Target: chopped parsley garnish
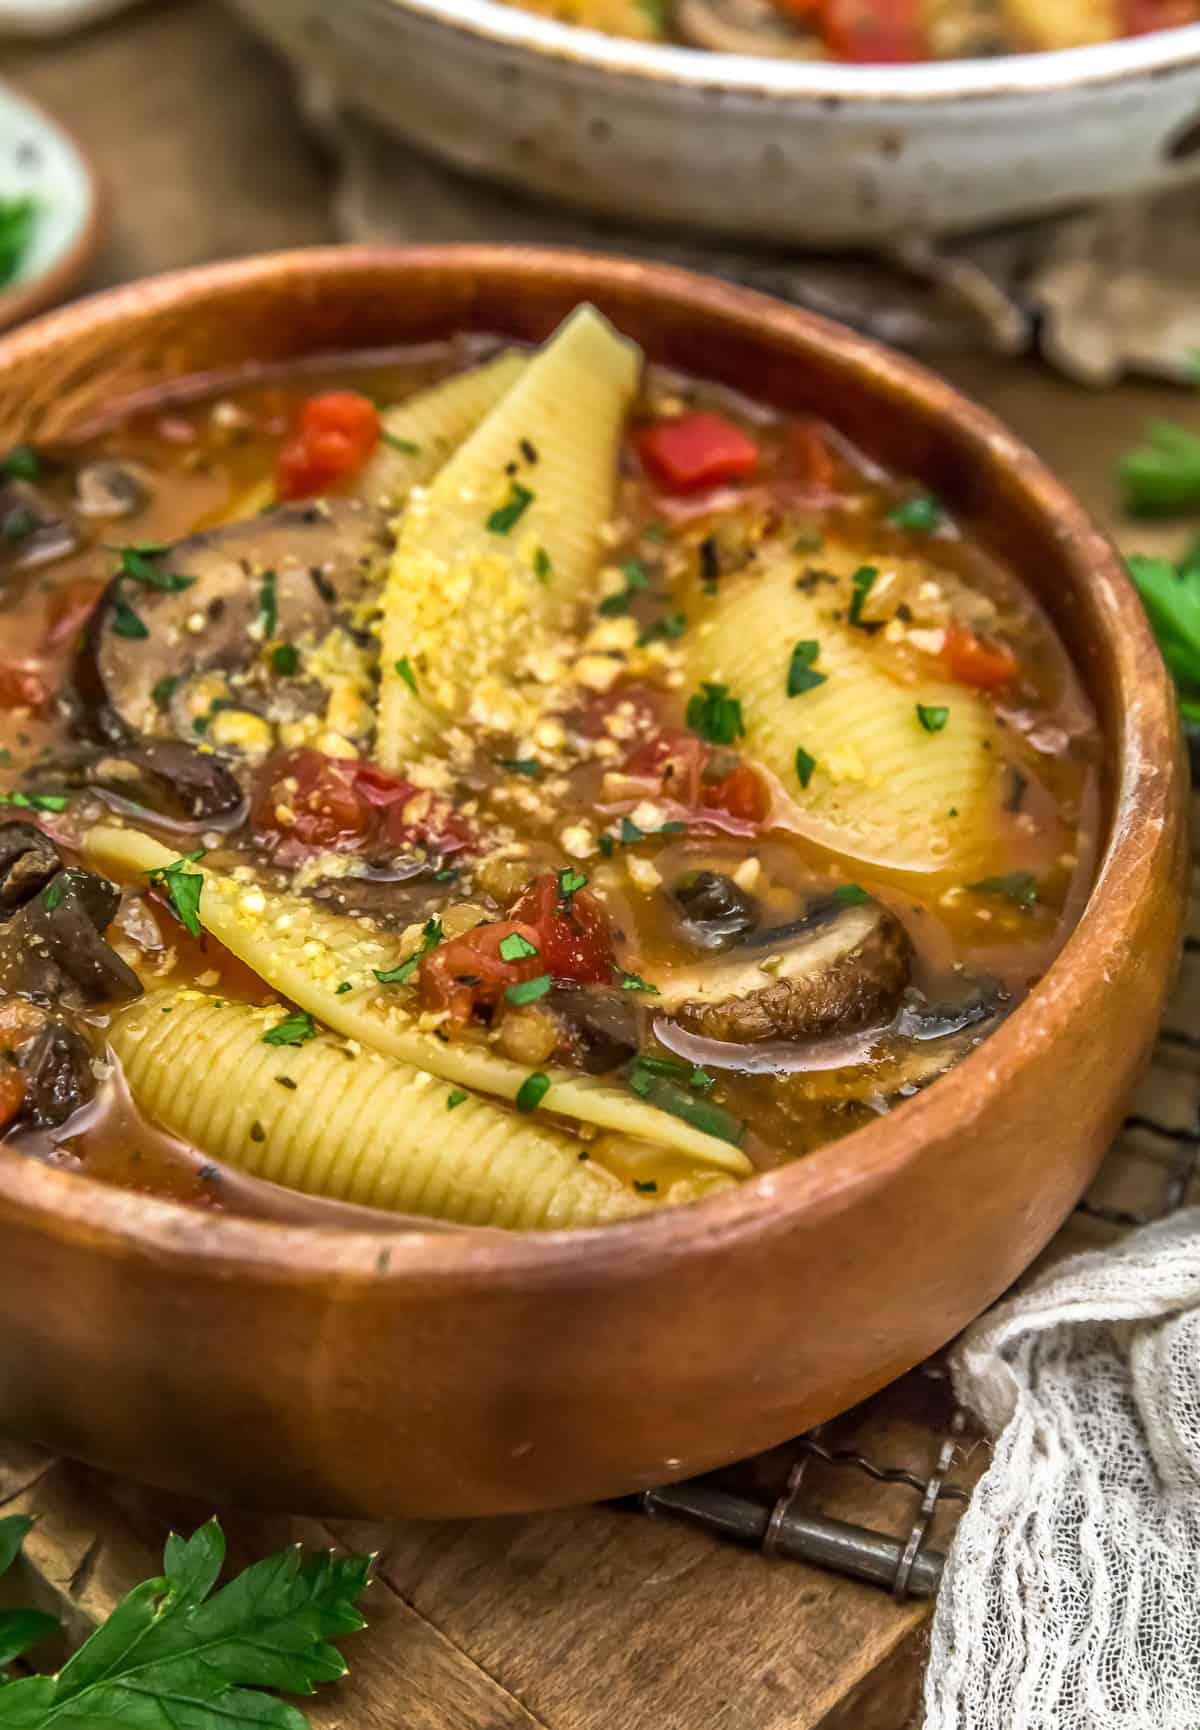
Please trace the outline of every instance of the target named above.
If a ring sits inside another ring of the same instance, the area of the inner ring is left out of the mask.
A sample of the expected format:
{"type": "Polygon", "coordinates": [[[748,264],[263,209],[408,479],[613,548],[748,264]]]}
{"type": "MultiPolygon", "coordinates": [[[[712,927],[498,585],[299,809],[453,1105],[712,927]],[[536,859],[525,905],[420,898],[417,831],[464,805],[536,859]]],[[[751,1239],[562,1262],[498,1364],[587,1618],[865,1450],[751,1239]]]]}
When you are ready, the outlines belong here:
{"type": "Polygon", "coordinates": [[[688,1063],[678,1058],[645,1054],[640,1054],[632,1060],[629,1072],[630,1085],[635,1092],[641,1092],[643,1085],[657,1077],[665,1077],[679,1081],[698,1091],[707,1091],[714,1083],[715,1077],[700,1066],[688,1063]]]}
{"type": "Polygon", "coordinates": [[[1120,462],[1118,472],[1127,509],[1136,516],[1167,516],[1184,513],[1200,508],[1200,438],[1172,422],[1160,419],[1147,426],[1144,443],[1128,452],[1120,462]]]}
{"type": "Polygon", "coordinates": [[[382,984],[403,984],[409,981],[424,957],[442,941],[444,934],[440,917],[434,916],[425,922],[420,945],[415,953],[395,968],[382,970],[374,969],[374,976],[382,984]]]}
{"type": "Polygon", "coordinates": [[[18,790],[0,794],[0,805],[49,812],[62,812],[68,807],[70,800],[68,796],[37,793],[28,793],[18,790]]]}
{"type": "Polygon", "coordinates": [[[512,773],[534,779],[539,779],[542,772],[541,764],[536,760],[529,758],[496,758],[498,766],[512,773]]]}
{"type": "Polygon", "coordinates": [[[181,682],[180,676],[172,675],[167,675],[156,681],[152,688],[151,694],[154,704],[159,708],[165,708],[181,682]]]}
{"type": "Polygon", "coordinates": [[[740,700],[729,696],[728,689],[724,684],[703,682],[700,691],[689,698],[686,713],[686,725],[710,743],[721,745],[733,745],[745,732],[740,700]]]}
{"type": "Polygon", "coordinates": [[[114,597],[112,617],[112,629],[114,634],[130,640],[142,640],[148,638],[150,634],[149,629],[139,615],[123,596],[119,594],[114,597]]]}
{"type": "Polygon", "coordinates": [[[832,892],[832,898],[842,904],[848,906],[854,906],[866,904],[870,898],[867,892],[859,885],[852,883],[848,883],[835,888],[832,892]]]}
{"type": "Polygon", "coordinates": [[[559,896],[565,901],[570,901],[576,892],[586,887],[588,879],[585,874],[571,867],[566,867],[559,871],[557,879],[559,896]]]}
{"type": "Polygon", "coordinates": [[[1200,546],[1196,546],[1176,565],[1164,558],[1133,555],[1126,560],[1127,569],[1138,590],[1164,658],[1178,688],[1180,711],[1186,720],[1200,722],[1200,546]]]}
{"type": "Polygon", "coordinates": [[[885,520],[890,525],[918,534],[930,534],[940,525],[943,515],[942,508],[936,499],[930,495],[917,495],[901,503],[889,512],[885,520]]]}
{"type": "Polygon", "coordinates": [[[180,592],[193,586],[198,581],[196,577],[160,570],[151,560],[168,549],[163,543],[148,543],[140,545],[119,546],[111,549],[120,559],[120,575],[146,586],[165,592],[180,592]]]}
{"type": "Polygon", "coordinates": [[[295,675],[299,668],[300,660],[299,651],[293,644],[276,644],[272,649],[270,658],[273,671],[280,676],[289,677],[295,675]]]}
{"type": "Polygon", "coordinates": [[[383,442],[400,453],[408,455],[419,455],[421,451],[421,446],[415,442],[392,433],[384,428],[380,428],[380,436],[383,442]]]}
{"type": "Polygon", "coordinates": [[[508,986],[504,993],[505,999],[510,1005],[521,1006],[534,1002],[547,994],[552,989],[552,980],[550,974],[542,974],[529,980],[508,986]]]}
{"type": "Polygon", "coordinates": [[[312,1016],[308,1011],[298,1010],[289,1013],[281,1021],[264,1034],[261,1042],[274,1046],[299,1046],[315,1038],[317,1030],[312,1016]]]}
{"type": "Polygon", "coordinates": [[[688,617],[683,611],[676,611],[664,615],[648,624],[640,633],[638,640],[640,646],[645,646],[655,641],[666,641],[677,640],[685,634],[688,626],[688,617]]]}
{"type": "Polygon", "coordinates": [[[851,596],[848,612],[848,622],[853,626],[862,627],[861,615],[863,606],[878,577],[878,569],[870,566],[861,566],[851,577],[851,596]]]}
{"type": "Polygon", "coordinates": [[[813,689],[826,682],[827,675],[814,670],[814,663],[819,658],[820,646],[818,640],[801,640],[794,643],[789,664],[786,685],[787,696],[794,697],[813,689]]]}
{"type": "Polygon", "coordinates": [[[543,1072],[532,1072],[523,1081],[515,1097],[516,1108],[525,1113],[530,1113],[538,1107],[551,1087],[550,1077],[543,1072]]]}
{"type": "Polygon", "coordinates": [[[269,638],[275,634],[278,618],[276,575],[273,570],[268,570],[263,573],[261,581],[259,603],[259,615],[262,621],[264,637],[269,638]]]}
{"type": "Polygon", "coordinates": [[[643,1180],[633,1179],[633,1186],[634,1190],[639,1193],[657,1193],[658,1188],[657,1181],[652,1179],[648,1180],[643,1180]]]}
{"type": "Polygon", "coordinates": [[[795,766],[796,774],[802,788],[807,788],[817,765],[816,760],[803,746],[798,746],[795,755],[795,766]]]}
{"type": "Polygon", "coordinates": [[[63,874],[59,873],[46,887],[42,895],[42,902],[48,912],[56,909],[62,901],[66,892],[66,884],[63,878],[63,874]]]}
{"type": "Polygon", "coordinates": [[[745,1125],[723,1108],[697,1095],[698,1091],[712,1084],[712,1078],[703,1071],[694,1068],[686,1086],[677,1076],[681,1069],[686,1075],[689,1066],[679,1063],[667,1068],[668,1060],[639,1057],[634,1059],[628,1073],[629,1084],[632,1090],[649,1103],[678,1117],[703,1133],[736,1145],[744,1135],[745,1125]],[[705,1077],[701,1083],[695,1079],[697,1075],[705,1077]]]}
{"type": "Polygon", "coordinates": [[[534,575],[540,583],[548,583],[553,575],[553,564],[549,554],[544,546],[539,545],[535,548],[533,556],[533,567],[534,575]]]}
{"type": "Polygon", "coordinates": [[[205,849],[201,848],[166,866],[149,870],[145,874],[150,882],[165,889],[170,905],[188,932],[195,937],[200,937],[202,929],[198,913],[204,881],[202,873],[188,871],[186,867],[205,857],[205,849]]]}
{"type": "Polygon", "coordinates": [[[499,945],[499,953],[502,960],[511,963],[537,956],[539,952],[537,946],[531,942],[518,932],[513,932],[502,938],[499,945]]]}
{"type": "Polygon", "coordinates": [[[394,671],[409,688],[414,695],[418,694],[417,680],[408,657],[402,656],[394,662],[394,671]]]}
{"type": "Polygon", "coordinates": [[[1037,882],[1033,872],[1017,871],[1011,873],[987,878],[968,885],[970,892],[986,895],[1004,897],[1020,907],[1029,909],[1039,901],[1037,882]]]}
{"type": "Polygon", "coordinates": [[[335,989],[335,995],[341,995],[349,993],[353,988],[351,981],[341,981],[335,989]]]}
{"type": "Polygon", "coordinates": [[[18,444],[10,449],[0,460],[0,474],[6,478],[35,481],[41,476],[41,461],[35,449],[30,444],[18,444]]]}
{"type": "Polygon", "coordinates": [[[454,1089],[447,1095],[446,1104],[446,1109],[450,1111],[454,1110],[468,1099],[468,1093],[462,1089],[454,1089]]]}
{"type": "Polygon", "coordinates": [[[925,731],[931,733],[941,732],[947,724],[950,712],[948,707],[943,705],[928,705],[916,703],[916,714],[920,724],[925,731]]]}
{"type": "Polygon", "coordinates": [[[645,833],[627,814],[621,820],[619,838],[622,844],[630,845],[638,843],[646,838],[645,833]]]}
{"type": "Polygon", "coordinates": [[[646,982],[640,975],[617,968],[616,971],[621,990],[638,992],[655,995],[660,995],[659,988],[651,983],[646,982]]]}
{"type": "Polygon", "coordinates": [[[486,526],[490,532],[503,535],[509,534],[535,499],[535,493],[514,479],[510,484],[509,495],[505,503],[493,510],[487,519],[486,526]]]}
{"type": "Polygon", "coordinates": [[[453,882],[457,880],[459,873],[457,869],[452,867],[444,867],[434,872],[434,880],[438,882],[453,882]]]}
{"type": "Polygon", "coordinates": [[[620,569],[625,580],[625,589],[602,598],[596,611],[605,616],[619,615],[627,612],[635,596],[649,591],[651,582],[650,575],[642,561],[632,558],[621,563],[620,569]]]}
{"type": "Polygon", "coordinates": [[[606,832],[600,834],[596,840],[601,854],[605,858],[611,858],[614,851],[615,841],[612,835],[606,832]]]}

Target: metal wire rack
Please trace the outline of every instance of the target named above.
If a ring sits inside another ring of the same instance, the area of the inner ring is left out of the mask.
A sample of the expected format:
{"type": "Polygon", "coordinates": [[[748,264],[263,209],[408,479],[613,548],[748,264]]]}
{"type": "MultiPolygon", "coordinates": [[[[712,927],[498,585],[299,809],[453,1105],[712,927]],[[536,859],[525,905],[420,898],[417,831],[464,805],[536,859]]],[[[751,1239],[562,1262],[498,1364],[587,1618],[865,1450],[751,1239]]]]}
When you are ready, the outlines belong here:
{"type": "MultiPolygon", "coordinates": [[[[684,1519],[770,1556],[800,1560],[885,1589],[899,1600],[935,1596],[954,1526],[988,1460],[988,1447],[956,1404],[945,1365],[935,1358],[849,1413],[729,1471],[646,1492],[637,1501],[646,1514],[684,1519]]],[[[1193,897],[1191,923],[1198,929],[1186,937],[1180,979],[1149,1075],[1093,1186],[1048,1254],[1076,1251],[1164,1217],[1194,1200],[1200,1191],[1200,895],[1193,897]]]]}

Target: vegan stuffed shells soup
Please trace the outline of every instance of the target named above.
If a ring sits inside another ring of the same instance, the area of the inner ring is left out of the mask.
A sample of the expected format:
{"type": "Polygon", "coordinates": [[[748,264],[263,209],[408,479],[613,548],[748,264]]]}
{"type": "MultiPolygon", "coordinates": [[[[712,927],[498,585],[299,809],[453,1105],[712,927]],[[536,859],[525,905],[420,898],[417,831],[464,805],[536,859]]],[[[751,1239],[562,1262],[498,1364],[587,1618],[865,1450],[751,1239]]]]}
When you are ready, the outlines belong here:
{"type": "MultiPolygon", "coordinates": [[[[954,1089],[984,1047],[1006,1052],[1085,912],[1110,839],[1121,773],[1110,671],[1058,520],[1043,543],[996,525],[1031,508],[986,466],[1018,448],[918,371],[815,321],[683,275],[551,256],[541,278],[517,254],[444,253],[427,277],[390,254],[332,253],[208,273],[217,301],[188,373],[30,428],[0,460],[4,740],[0,787],[0,1087],[6,1187],[45,1183],[126,1217],[172,1219],[184,1242],[373,1243],[371,1274],[454,1244],[578,1271],[587,1289],[670,1220],[711,1254],[739,1190],[770,1234],[786,1225],[789,1172],[818,1171],[834,1196],[863,1181],[855,1154],[954,1089]],[[215,307],[257,271],[326,274],[330,326],[315,339],[247,330],[221,367],[215,307]],[[439,268],[485,286],[459,318],[428,312],[439,268]],[[939,461],[920,393],[967,423],[959,455],[939,461]],[[791,341],[799,378],[827,350],[836,361],[821,388],[779,388],[791,341]],[[521,315],[505,322],[503,295],[522,289],[521,315]]],[[[1028,1260],[1086,1180],[1140,1053],[1118,1059],[1029,1207],[991,1172],[961,1186],[946,1167],[947,1204],[1017,1213],[994,1255],[881,1351],[862,1334],[841,1377],[800,1375],[805,1400],[831,1410],[938,1343],[1028,1260]]],[[[588,1444],[601,1457],[550,1472],[545,1490],[480,1488],[478,1467],[451,1466],[440,1506],[468,1511],[590,1494],[739,1452],[731,1436],[700,1443],[696,1411],[664,1454],[669,1420],[588,1444]]],[[[1143,952],[1140,991],[1153,1012],[1175,938],[1176,818],[1156,824],[1166,929],[1143,952]]],[[[1162,704],[1158,793],[1170,799],[1176,766],[1161,675],[1134,611],[1125,653],[1144,654],[1143,700],[1162,704]]],[[[406,1502],[387,1466],[371,1487],[345,1472],[316,1501],[376,1508],[406,1502]]],[[[740,1442],[778,1440],[800,1415],[785,1379],[740,1442]]],[[[905,1211],[896,1201],[868,1223],[877,1236],[905,1211]]],[[[694,1364],[685,1404],[712,1381],[694,1364]]]]}

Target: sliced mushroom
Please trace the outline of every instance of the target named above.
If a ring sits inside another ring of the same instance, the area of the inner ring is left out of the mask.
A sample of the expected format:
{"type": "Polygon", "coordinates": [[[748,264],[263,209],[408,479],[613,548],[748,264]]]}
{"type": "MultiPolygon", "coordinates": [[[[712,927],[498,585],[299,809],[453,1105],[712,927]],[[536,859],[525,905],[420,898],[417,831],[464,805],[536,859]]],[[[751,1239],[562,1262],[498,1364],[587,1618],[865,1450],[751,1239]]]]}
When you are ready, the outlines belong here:
{"type": "Polygon", "coordinates": [[[828,57],[818,36],[788,20],[770,0],[677,0],[674,15],[675,30],[689,44],[716,52],[810,59],[823,59],[828,57]]]}
{"type": "Polygon", "coordinates": [[[899,920],[876,900],[852,904],[827,895],[812,902],[804,917],[787,926],[746,931],[720,958],[655,979],[659,992],[655,1008],[704,1038],[742,1043],[809,1038],[889,1021],[909,977],[912,946],[899,920]]]}
{"type": "Polygon", "coordinates": [[[114,744],[129,734],[160,731],[166,697],[181,683],[210,670],[230,671],[248,667],[260,653],[265,634],[292,643],[325,636],[342,613],[360,596],[386,535],[384,519],[362,501],[350,499],[289,507],[191,536],[143,561],[162,583],[115,576],[90,617],[75,670],[75,683],[93,735],[114,744]]]}
{"type": "Polygon", "coordinates": [[[212,752],[204,752],[179,740],[129,734],[108,745],[84,747],[49,758],[40,768],[40,774],[54,776],[56,783],[95,789],[113,808],[135,816],[149,811],[169,825],[228,829],[241,821],[247,804],[238,780],[212,752]]]}
{"type": "Polygon", "coordinates": [[[12,479],[0,484],[0,560],[16,569],[31,569],[51,562],[72,552],[78,544],[77,532],[64,514],[31,483],[20,479],[12,479]]]}
{"type": "Polygon", "coordinates": [[[350,869],[321,877],[306,886],[302,892],[339,913],[368,918],[385,929],[402,929],[427,917],[434,907],[444,902],[454,890],[453,880],[437,881],[433,861],[404,857],[391,861],[348,861],[350,869]]]}
{"type": "Polygon", "coordinates": [[[562,1030],[562,1045],[571,1055],[575,1063],[587,1073],[600,1074],[615,1069],[640,1049],[639,1008],[632,1000],[630,993],[606,988],[558,984],[542,1000],[547,1010],[555,1016],[562,1030]]]}
{"type": "Polygon", "coordinates": [[[34,1128],[58,1127],[94,1096],[96,1086],[91,1050],[82,1034],[64,1021],[50,1021],[16,1056],[25,1084],[25,1095],[19,1121],[34,1128]]]}
{"type": "Polygon", "coordinates": [[[729,948],[760,924],[761,910],[756,899],[744,891],[726,874],[710,870],[688,871],[673,884],[671,894],[680,910],[682,931],[693,945],[702,949],[724,950],[729,948]]]}
{"type": "Polygon", "coordinates": [[[61,867],[61,860],[58,850],[48,836],[31,823],[19,821],[0,823],[0,919],[5,919],[44,888],[61,867]]]}
{"type": "Polygon", "coordinates": [[[106,942],[103,935],[118,908],[119,892],[115,885],[93,873],[77,868],[64,868],[0,928],[0,994],[28,996],[48,1003],[70,998],[89,1003],[130,1000],[142,994],[137,976],[106,942]]]}
{"type": "Polygon", "coordinates": [[[135,465],[110,458],[105,458],[83,465],[75,475],[75,509],[86,518],[119,518],[134,513],[146,504],[149,494],[145,471],[135,465]]]}

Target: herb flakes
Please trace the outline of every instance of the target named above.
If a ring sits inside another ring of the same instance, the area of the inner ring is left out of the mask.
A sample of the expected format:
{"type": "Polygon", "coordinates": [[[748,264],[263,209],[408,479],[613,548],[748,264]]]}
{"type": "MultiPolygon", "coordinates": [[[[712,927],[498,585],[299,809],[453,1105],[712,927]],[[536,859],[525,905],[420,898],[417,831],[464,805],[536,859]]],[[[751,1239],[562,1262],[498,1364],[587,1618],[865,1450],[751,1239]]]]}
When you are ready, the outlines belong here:
{"type": "Polygon", "coordinates": [[[206,849],[200,848],[163,867],[154,868],[144,873],[150,883],[166,890],[169,904],[188,932],[194,937],[201,937],[202,929],[198,911],[205,879],[201,873],[187,870],[187,866],[205,857],[206,849]]]}
{"type": "Polygon", "coordinates": [[[950,712],[948,707],[943,705],[926,705],[918,702],[915,707],[917,718],[922,728],[929,733],[936,733],[944,730],[949,719],[950,712]]]}
{"type": "Polygon", "coordinates": [[[297,1010],[289,1013],[278,1023],[264,1034],[261,1042],[273,1046],[298,1046],[315,1039],[317,1031],[313,1016],[307,1011],[297,1010]]]}
{"type": "Polygon", "coordinates": [[[942,523],[944,513],[940,504],[932,495],[922,494],[903,501],[887,514],[885,521],[891,526],[903,529],[911,533],[927,535],[933,533],[942,523]]]}
{"type": "Polygon", "coordinates": [[[820,641],[810,639],[797,641],[792,650],[787,674],[786,691],[789,698],[808,692],[826,682],[828,676],[815,670],[814,665],[820,654],[820,641]]]}
{"type": "Polygon", "coordinates": [[[416,677],[408,656],[402,656],[394,661],[394,671],[408,687],[414,696],[419,695],[416,677]]]}
{"type": "Polygon", "coordinates": [[[536,1071],[529,1074],[521,1084],[515,1097],[515,1104],[518,1110],[524,1113],[530,1113],[537,1109],[548,1092],[551,1085],[549,1076],[543,1072],[536,1071]]]}
{"type": "Polygon", "coordinates": [[[539,954],[538,947],[518,932],[512,932],[502,938],[499,945],[499,953],[502,960],[511,963],[535,957],[539,954]]]}
{"type": "Polygon", "coordinates": [[[493,510],[486,520],[486,528],[493,533],[503,535],[509,534],[535,499],[535,493],[516,480],[511,480],[508,498],[505,503],[493,510]]]}
{"type": "Polygon", "coordinates": [[[414,954],[395,968],[381,970],[373,968],[374,976],[380,984],[405,984],[410,980],[424,957],[443,940],[444,932],[440,918],[434,915],[424,924],[420,945],[414,954]]]}
{"type": "Polygon", "coordinates": [[[802,746],[797,746],[795,756],[795,766],[796,774],[802,788],[806,789],[817,766],[816,759],[802,746]]]}
{"type": "Polygon", "coordinates": [[[726,684],[703,682],[700,690],[689,698],[686,713],[686,725],[708,742],[719,745],[731,745],[744,735],[745,730],[740,700],[730,696],[726,684]]]}
{"type": "Polygon", "coordinates": [[[972,893],[1005,898],[1021,908],[1028,910],[1038,903],[1039,897],[1036,877],[1030,871],[1017,871],[992,877],[972,883],[967,886],[972,893]]]}
{"type": "Polygon", "coordinates": [[[552,988],[552,980],[550,974],[542,974],[526,981],[516,983],[505,988],[505,1000],[511,1005],[519,1007],[536,1001],[547,994],[552,988]]]}

